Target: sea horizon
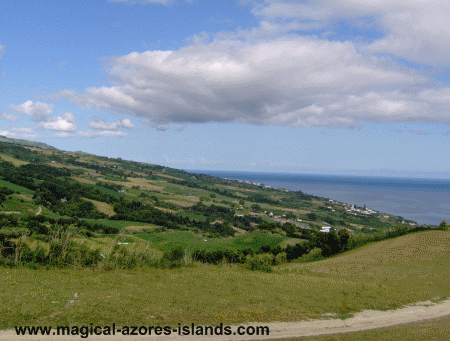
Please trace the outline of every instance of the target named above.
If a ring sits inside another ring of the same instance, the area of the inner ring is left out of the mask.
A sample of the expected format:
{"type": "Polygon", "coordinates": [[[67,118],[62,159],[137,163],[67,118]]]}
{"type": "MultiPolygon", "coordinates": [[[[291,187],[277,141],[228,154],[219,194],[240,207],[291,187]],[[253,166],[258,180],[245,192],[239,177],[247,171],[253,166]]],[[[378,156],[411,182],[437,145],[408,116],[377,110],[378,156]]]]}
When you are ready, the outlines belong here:
{"type": "Polygon", "coordinates": [[[424,225],[437,225],[443,220],[448,220],[448,215],[450,211],[450,180],[433,178],[396,177],[348,175],[311,174],[233,171],[185,170],[193,173],[210,175],[224,178],[249,181],[266,185],[276,188],[295,191],[299,190],[307,194],[339,201],[360,206],[364,205],[379,212],[399,216],[407,220],[412,220],[424,225]]]}

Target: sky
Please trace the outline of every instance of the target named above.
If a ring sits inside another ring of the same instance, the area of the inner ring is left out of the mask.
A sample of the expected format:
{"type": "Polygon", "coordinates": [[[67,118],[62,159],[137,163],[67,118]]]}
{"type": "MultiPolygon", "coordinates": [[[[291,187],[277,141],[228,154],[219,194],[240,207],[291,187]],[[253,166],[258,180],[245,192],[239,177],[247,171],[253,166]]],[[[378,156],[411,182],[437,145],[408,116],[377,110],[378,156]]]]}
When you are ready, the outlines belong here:
{"type": "Polygon", "coordinates": [[[99,155],[151,163],[186,170],[216,170],[386,176],[450,178],[450,71],[447,58],[450,54],[450,2],[434,0],[214,0],[71,0],[65,1],[20,0],[3,2],[0,12],[0,135],[42,142],[67,151],[81,151],[99,155]]]}

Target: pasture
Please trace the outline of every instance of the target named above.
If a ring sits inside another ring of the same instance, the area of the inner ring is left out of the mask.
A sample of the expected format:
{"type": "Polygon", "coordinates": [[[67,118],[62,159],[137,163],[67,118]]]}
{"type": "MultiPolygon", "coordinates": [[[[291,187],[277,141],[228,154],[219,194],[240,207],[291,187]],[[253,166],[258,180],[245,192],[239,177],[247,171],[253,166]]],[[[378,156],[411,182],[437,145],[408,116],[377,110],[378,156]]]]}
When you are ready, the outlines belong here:
{"type": "MultiPolygon", "coordinates": [[[[404,236],[376,243],[318,262],[297,264],[293,263],[277,266],[272,274],[252,271],[239,266],[216,266],[195,264],[177,269],[166,270],[149,268],[105,272],[88,270],[4,268],[0,269],[0,329],[10,328],[16,325],[85,325],[90,323],[99,324],[144,325],[189,323],[204,324],[234,324],[249,321],[295,321],[311,318],[318,318],[327,313],[334,313],[339,318],[347,318],[351,313],[369,309],[384,310],[396,308],[417,301],[438,300],[450,297],[450,232],[438,231],[427,231],[404,236]],[[73,299],[75,292],[78,298],[68,307],[66,303],[73,299]]],[[[177,234],[175,239],[182,243],[182,234],[177,234]]],[[[158,246],[165,241],[152,239],[158,246]]],[[[322,340],[334,340],[329,336],[322,340]]]]}

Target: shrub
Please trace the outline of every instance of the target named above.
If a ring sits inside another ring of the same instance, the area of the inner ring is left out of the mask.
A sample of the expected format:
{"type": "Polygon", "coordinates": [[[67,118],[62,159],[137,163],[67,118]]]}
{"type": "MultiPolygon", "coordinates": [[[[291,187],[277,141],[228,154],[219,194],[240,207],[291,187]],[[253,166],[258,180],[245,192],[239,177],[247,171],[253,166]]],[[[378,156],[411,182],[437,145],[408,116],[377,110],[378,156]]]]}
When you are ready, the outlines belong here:
{"type": "Polygon", "coordinates": [[[181,260],[184,256],[184,250],[182,246],[175,246],[169,251],[165,251],[163,255],[163,258],[168,260],[172,262],[181,260]]]}
{"type": "Polygon", "coordinates": [[[287,254],[284,252],[277,254],[274,260],[274,265],[277,265],[288,262],[287,261],[287,254]]]}
{"type": "Polygon", "coordinates": [[[318,248],[314,248],[307,254],[305,254],[296,260],[299,262],[310,262],[320,260],[324,258],[322,255],[322,249],[318,248]]]}
{"type": "Polygon", "coordinates": [[[255,271],[257,270],[270,273],[274,271],[270,265],[273,263],[274,257],[272,254],[259,254],[254,256],[247,255],[246,260],[246,265],[250,270],[255,271]]]}

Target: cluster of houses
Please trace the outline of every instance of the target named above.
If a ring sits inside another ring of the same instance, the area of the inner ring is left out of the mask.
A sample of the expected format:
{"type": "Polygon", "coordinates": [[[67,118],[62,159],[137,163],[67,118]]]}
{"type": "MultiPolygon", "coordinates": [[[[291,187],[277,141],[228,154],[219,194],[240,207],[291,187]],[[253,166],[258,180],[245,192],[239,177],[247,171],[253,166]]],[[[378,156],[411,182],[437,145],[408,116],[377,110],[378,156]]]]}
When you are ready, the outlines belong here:
{"type": "Polygon", "coordinates": [[[367,208],[366,209],[365,204],[363,209],[359,208],[356,207],[356,205],[352,205],[344,204],[343,205],[346,210],[348,214],[356,215],[361,214],[369,215],[379,213],[369,208],[367,208]]]}

